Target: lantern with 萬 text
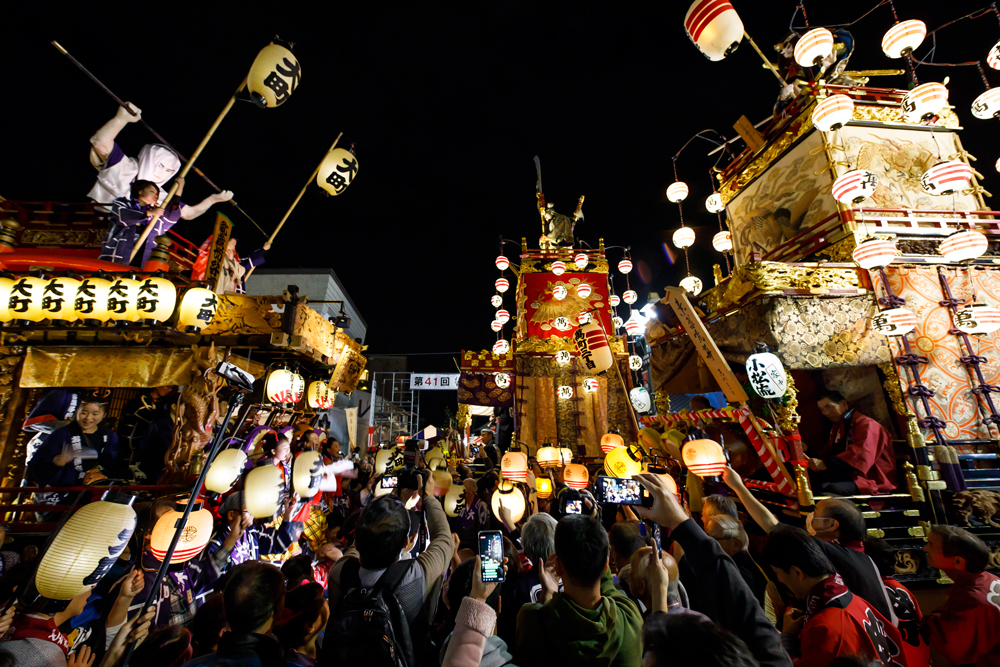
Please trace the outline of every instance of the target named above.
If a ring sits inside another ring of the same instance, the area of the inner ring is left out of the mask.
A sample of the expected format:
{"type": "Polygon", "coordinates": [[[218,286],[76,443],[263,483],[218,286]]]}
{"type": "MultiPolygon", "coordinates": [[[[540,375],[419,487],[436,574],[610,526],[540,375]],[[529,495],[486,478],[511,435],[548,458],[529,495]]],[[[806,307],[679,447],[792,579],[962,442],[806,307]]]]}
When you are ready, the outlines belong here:
{"type": "Polygon", "coordinates": [[[109,319],[107,308],[107,301],[108,293],[111,283],[107,280],[95,277],[89,277],[83,279],[77,289],[74,302],[74,309],[78,320],[84,320],[88,323],[93,324],[103,323],[109,319]]]}
{"type": "Polygon", "coordinates": [[[527,457],[523,452],[515,451],[509,451],[502,456],[500,467],[501,469],[501,474],[504,479],[508,479],[516,481],[526,481],[528,472],[527,461],[527,457]]]}
{"type": "Polygon", "coordinates": [[[607,335],[596,320],[579,327],[573,334],[573,339],[584,366],[589,373],[595,374],[610,368],[613,362],[613,358],[607,335]]]}
{"type": "Polygon", "coordinates": [[[496,332],[500,331],[503,327],[503,323],[498,320],[494,319],[491,323],[491,329],[495,332],[496,332]]]}
{"type": "Polygon", "coordinates": [[[977,231],[971,230],[963,230],[954,233],[942,240],[938,248],[941,255],[949,262],[957,262],[978,258],[988,250],[989,243],[985,235],[977,231]]]}
{"type": "Polygon", "coordinates": [[[177,294],[175,286],[167,279],[157,276],[150,276],[139,281],[136,300],[135,304],[138,318],[149,324],[165,322],[173,313],[176,306],[177,294]]]}
{"type": "Polygon", "coordinates": [[[711,61],[718,61],[725,58],[736,50],[745,34],[743,24],[729,0],[696,0],[690,6],[685,14],[684,23],[685,32],[694,45],[711,61]]]}
{"type": "Polygon", "coordinates": [[[634,354],[629,356],[629,366],[630,370],[636,371],[641,370],[643,366],[643,362],[642,357],[634,354]]]}
{"type": "Polygon", "coordinates": [[[556,388],[556,393],[557,397],[564,400],[567,400],[572,398],[574,394],[573,387],[568,385],[562,385],[556,388]]]}
{"type": "Polygon", "coordinates": [[[748,356],[745,366],[749,382],[756,393],[764,399],[775,399],[783,397],[787,390],[787,377],[782,364],[778,357],[770,352],[762,351],[748,356]]]}
{"type": "Polygon", "coordinates": [[[260,108],[272,108],[282,105],[291,95],[301,80],[301,67],[295,55],[283,45],[273,42],[260,51],[251,66],[246,83],[251,98],[260,108]]]}
{"type": "Polygon", "coordinates": [[[682,458],[684,463],[690,471],[702,478],[718,476],[724,472],[728,463],[722,446],[716,441],[709,439],[695,439],[682,444],[682,458]]]}
{"type": "Polygon", "coordinates": [[[622,328],[624,324],[624,320],[620,317],[616,316],[611,319],[616,331],[622,328]]]}
{"type": "Polygon", "coordinates": [[[582,385],[586,393],[596,393],[599,388],[599,381],[595,378],[587,378],[583,380],[582,385]]]}
{"type": "Polygon", "coordinates": [[[494,344],[493,349],[493,354],[503,355],[507,353],[510,349],[510,345],[508,341],[504,339],[500,339],[494,344]]]}
{"type": "Polygon", "coordinates": [[[505,389],[509,387],[511,383],[511,378],[509,374],[505,373],[496,373],[494,376],[494,382],[498,388],[505,389]]]}
{"type": "Polygon", "coordinates": [[[202,502],[197,501],[182,528],[175,528],[183,514],[187,500],[176,504],[174,508],[161,516],[156,522],[151,535],[149,549],[155,559],[162,562],[166,555],[176,530],[180,530],[181,534],[170,560],[171,565],[184,563],[198,556],[211,539],[213,524],[213,514],[202,506],[202,502]]]}
{"type": "Polygon", "coordinates": [[[820,64],[833,53],[834,41],[832,33],[827,28],[814,28],[798,38],[794,48],[793,55],[796,62],[803,67],[809,68],[820,64]]]}
{"type": "Polygon", "coordinates": [[[998,42],[988,52],[986,60],[989,67],[996,70],[1000,70],[1000,42],[998,42]]]}
{"type": "Polygon", "coordinates": [[[501,309],[495,312],[495,319],[503,324],[504,324],[510,320],[510,315],[508,311],[504,309],[501,309]]]}
{"type": "Polygon", "coordinates": [[[871,317],[871,324],[873,329],[880,334],[888,336],[901,336],[905,335],[914,329],[917,324],[917,318],[912,312],[905,308],[900,307],[883,310],[877,313],[871,317]]]}
{"type": "Polygon", "coordinates": [[[187,290],[181,300],[178,312],[177,327],[184,331],[196,333],[213,322],[218,305],[218,297],[212,290],[195,287],[187,290]]]}
{"type": "Polygon", "coordinates": [[[917,86],[906,93],[900,103],[904,118],[909,122],[915,123],[930,120],[948,104],[948,90],[943,84],[936,82],[930,82],[917,86]]]}
{"type": "Polygon", "coordinates": [[[623,478],[631,478],[635,474],[641,472],[642,468],[642,453],[638,446],[633,444],[614,448],[606,454],[604,461],[604,470],[608,476],[623,478]]]}
{"type": "Polygon", "coordinates": [[[582,311],[577,315],[578,324],[585,324],[591,321],[592,319],[590,312],[586,311],[582,311]]]}
{"type": "Polygon", "coordinates": [[[332,196],[342,194],[356,177],[359,169],[358,160],[356,156],[348,150],[341,148],[334,148],[325,157],[320,166],[316,176],[316,182],[318,186],[332,196]]]}
{"type": "Polygon", "coordinates": [[[568,364],[571,360],[571,355],[570,351],[566,350],[559,350],[556,354],[556,362],[560,364],[568,364]]]}
{"type": "Polygon", "coordinates": [[[629,336],[638,336],[642,334],[643,326],[636,316],[638,314],[634,313],[625,323],[625,327],[626,331],[629,336]]]}
{"type": "Polygon", "coordinates": [[[212,462],[206,476],[205,488],[212,493],[223,494],[229,491],[236,483],[244,471],[248,456],[240,448],[231,448],[220,451],[212,462]]]}
{"type": "Polygon", "coordinates": [[[860,243],[853,251],[852,258],[862,269],[868,270],[887,266],[896,258],[896,249],[894,243],[887,240],[875,238],[868,238],[860,243]]]}
{"type": "Polygon", "coordinates": [[[992,333],[1000,328],[1000,309],[984,304],[972,304],[959,307],[954,314],[954,324],[956,329],[971,335],[992,333]]]}
{"type": "Polygon", "coordinates": [[[255,518],[269,518],[274,516],[279,507],[285,491],[285,485],[282,479],[282,473],[279,467],[271,465],[265,465],[255,468],[249,472],[245,478],[244,501],[248,512],[255,518]]]}
{"type": "Polygon", "coordinates": [[[294,458],[292,469],[292,482],[294,491],[303,499],[311,499],[320,491],[320,487],[323,480],[323,469],[324,465],[322,453],[315,451],[303,451],[294,458]]]}
{"type": "Polygon", "coordinates": [[[586,489],[589,483],[589,471],[584,465],[571,463],[565,466],[563,472],[564,483],[570,488],[579,489],[586,489]]]}
{"type": "Polygon", "coordinates": [[[503,301],[502,297],[498,294],[494,294],[491,298],[490,304],[495,308],[499,308],[502,305],[503,301]]]}
{"type": "MultiPolygon", "coordinates": [[[[66,277],[58,277],[47,280],[43,292],[41,307],[45,314],[45,318],[54,321],[71,322],[77,319],[74,307],[75,296],[81,281],[66,277]]],[[[172,308],[168,315],[172,313],[172,308]]]]}
{"type": "Polygon", "coordinates": [[[525,510],[525,500],[523,495],[520,490],[514,482],[505,478],[500,483],[498,487],[494,492],[492,497],[491,504],[492,513],[497,520],[502,522],[503,518],[500,511],[501,507],[510,512],[510,519],[512,523],[517,523],[523,518],[525,510]]]}
{"type": "Polygon", "coordinates": [[[921,177],[920,181],[922,189],[929,194],[936,195],[949,195],[969,187],[973,173],[971,166],[959,160],[949,160],[940,162],[927,169],[921,177]]]}
{"type": "Polygon", "coordinates": [[[552,291],[553,297],[557,300],[564,300],[568,295],[568,291],[565,285],[561,284],[558,284],[553,287],[552,291]]]}

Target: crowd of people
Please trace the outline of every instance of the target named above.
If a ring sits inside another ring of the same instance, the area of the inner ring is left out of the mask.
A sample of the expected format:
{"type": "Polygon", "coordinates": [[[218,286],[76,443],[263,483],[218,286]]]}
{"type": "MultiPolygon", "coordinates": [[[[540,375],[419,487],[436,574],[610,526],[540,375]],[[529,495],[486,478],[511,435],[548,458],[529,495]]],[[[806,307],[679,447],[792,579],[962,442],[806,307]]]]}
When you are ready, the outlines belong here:
{"type": "MultiPolygon", "coordinates": [[[[67,602],[42,598],[32,584],[39,553],[0,551],[0,591],[11,601],[0,620],[0,665],[121,666],[131,644],[138,643],[128,663],[144,667],[334,665],[550,666],[554,664],[650,667],[665,665],[880,665],[906,667],[929,665],[932,648],[956,665],[1000,665],[1000,579],[986,571],[990,551],[978,537],[957,527],[933,526],[926,545],[928,564],[954,580],[942,608],[923,614],[913,594],[894,577],[895,554],[886,542],[867,538],[864,516],[848,498],[832,496],[820,500],[801,528],[780,522],[729,467],[722,478],[728,493],[705,496],[701,511],[692,516],[661,474],[641,473],[633,477],[654,499],[649,507],[598,502],[590,491],[564,485],[560,467],[543,470],[532,459],[527,483],[517,486],[525,501],[523,517],[492,501],[502,479],[497,463],[503,452],[489,430],[475,451],[450,452],[448,471],[457,494],[443,489],[415,443],[399,469],[379,470],[375,454],[347,450],[320,428],[291,428],[265,433],[249,466],[276,466],[285,480],[283,500],[273,517],[255,518],[248,511],[242,481],[221,497],[202,497],[216,518],[213,538],[186,561],[171,564],[158,590],[152,588],[161,562],[151,547],[152,528],[180,500],[176,496],[142,499],[135,506],[139,522],[127,548],[101,580],[67,602]],[[354,465],[336,474],[336,488],[304,501],[290,481],[295,456],[320,451],[326,464],[348,459],[354,465]],[[503,539],[502,582],[484,582],[479,536],[497,530],[503,539]],[[552,495],[539,498],[533,480],[549,477],[552,495]],[[749,533],[763,535],[752,550],[749,533]]],[[[38,440],[28,467],[33,483],[52,487],[73,486],[95,472],[157,476],[163,457],[149,445],[164,438],[157,422],[168,417],[172,393],[165,388],[143,395],[128,406],[116,432],[106,426],[101,393],[47,394],[26,423],[38,440]]]]}

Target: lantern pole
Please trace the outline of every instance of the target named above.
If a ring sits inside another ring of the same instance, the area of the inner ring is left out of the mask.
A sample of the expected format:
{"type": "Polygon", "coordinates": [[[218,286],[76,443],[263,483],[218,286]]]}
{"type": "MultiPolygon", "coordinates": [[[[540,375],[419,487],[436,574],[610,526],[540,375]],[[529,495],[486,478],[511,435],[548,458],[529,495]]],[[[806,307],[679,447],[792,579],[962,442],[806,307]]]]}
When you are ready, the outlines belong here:
{"type": "MultiPolygon", "coordinates": [[[[244,79],[208,131],[179,174],[180,178],[185,178],[222,121],[233,107],[238,95],[246,85],[247,79],[244,79]]],[[[130,257],[130,262],[133,260],[145,243],[153,228],[158,216],[152,216],[133,248],[130,257]]],[[[179,187],[179,182],[175,181],[160,207],[165,210],[179,187]]]]}
{"type": "Polygon", "coordinates": [[[788,84],[779,73],[775,65],[769,61],[769,60],[758,47],[751,36],[744,30],[744,36],[748,41],[756,52],[762,59],[766,67],[773,73],[783,86],[787,86],[788,84]]]}
{"type": "MultiPolygon", "coordinates": [[[[269,238],[266,243],[271,244],[305,193],[309,186],[316,177],[327,155],[335,149],[344,132],[340,132],[337,137],[305,184],[302,188],[290,207],[286,212],[269,238]]],[[[252,266],[243,277],[244,281],[248,279],[256,267],[252,266]]]]}

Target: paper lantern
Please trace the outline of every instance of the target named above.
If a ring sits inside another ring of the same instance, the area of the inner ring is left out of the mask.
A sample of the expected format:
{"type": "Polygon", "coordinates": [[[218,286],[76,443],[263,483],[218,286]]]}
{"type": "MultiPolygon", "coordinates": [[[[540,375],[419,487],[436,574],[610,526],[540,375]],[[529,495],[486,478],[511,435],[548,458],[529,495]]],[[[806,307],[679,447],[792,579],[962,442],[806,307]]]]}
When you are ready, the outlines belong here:
{"type": "Polygon", "coordinates": [[[536,477],[535,481],[537,498],[541,500],[548,499],[552,494],[552,481],[546,477],[536,477]]]}
{"type": "Polygon", "coordinates": [[[569,464],[564,467],[563,476],[564,482],[568,487],[576,489],[586,489],[589,483],[589,471],[583,464],[569,464]]]}
{"type": "Polygon", "coordinates": [[[245,478],[244,499],[247,509],[254,518],[271,518],[277,512],[284,494],[284,486],[281,468],[271,465],[265,465],[252,469],[245,478]]]}
{"type": "Polygon", "coordinates": [[[503,293],[507,291],[509,287],[509,283],[507,279],[503,278],[498,278],[495,283],[495,287],[498,292],[503,293]]]}
{"type": "Polygon", "coordinates": [[[718,442],[708,439],[696,439],[684,443],[682,447],[682,457],[684,463],[690,471],[702,478],[721,475],[727,466],[727,462],[724,450],[718,442]]]}
{"type": "Polygon", "coordinates": [[[504,324],[510,320],[510,315],[508,311],[504,309],[501,309],[497,311],[496,310],[495,319],[503,324],[504,324]]]}
{"type": "Polygon", "coordinates": [[[517,451],[509,451],[502,456],[500,467],[501,469],[501,474],[504,479],[508,479],[516,481],[526,481],[528,472],[527,463],[527,457],[524,453],[517,451]]]}
{"type": "Polygon", "coordinates": [[[304,451],[295,457],[292,468],[292,483],[295,491],[302,499],[309,499],[315,496],[320,490],[320,486],[323,479],[323,457],[321,453],[316,451],[304,451]]]}
{"type": "Polygon", "coordinates": [[[566,298],[568,294],[568,291],[565,285],[558,284],[553,287],[553,297],[557,300],[562,300],[566,298]]]}
{"type": "Polygon", "coordinates": [[[316,176],[316,182],[318,186],[332,196],[342,194],[356,177],[359,169],[358,160],[356,156],[348,150],[343,148],[335,148],[326,155],[320,166],[316,176]]]}
{"type": "Polygon", "coordinates": [[[453,485],[452,474],[445,470],[435,470],[431,472],[432,490],[432,495],[439,497],[444,496],[449,492],[453,485]]]}
{"type": "MultiPolygon", "coordinates": [[[[197,501],[183,526],[180,537],[170,561],[171,565],[184,563],[198,556],[211,539],[213,524],[213,514],[208,510],[203,508],[202,503],[197,501]]],[[[162,515],[157,521],[153,529],[150,540],[150,550],[155,559],[162,562],[168,551],[178,523],[184,512],[186,501],[179,503],[171,510],[162,515]]]]}
{"type": "Polygon", "coordinates": [[[286,368],[272,370],[269,374],[265,383],[265,395],[268,401],[274,403],[291,403],[293,396],[292,392],[293,378],[293,373],[286,368]]]}
{"type": "Polygon", "coordinates": [[[500,339],[494,344],[493,349],[493,353],[499,355],[504,355],[509,351],[510,347],[509,343],[504,339],[500,339]]]}
{"type": "Polygon", "coordinates": [[[557,388],[557,394],[558,398],[562,399],[567,400],[572,398],[574,393],[572,387],[568,385],[562,385],[557,388]]]}
{"type": "Polygon", "coordinates": [[[607,475],[613,477],[630,479],[635,474],[641,472],[642,468],[642,454],[636,445],[626,445],[628,446],[616,447],[607,453],[604,460],[604,470],[607,475]]]}
{"type": "Polygon", "coordinates": [[[637,318],[635,312],[625,323],[625,328],[628,335],[633,336],[641,335],[643,329],[643,325],[637,318]]]}
{"type": "Polygon", "coordinates": [[[494,376],[494,381],[497,387],[504,389],[510,386],[511,380],[510,375],[506,373],[496,373],[494,376]]]}
{"type": "Polygon", "coordinates": [[[957,262],[976,258],[981,256],[988,250],[989,242],[983,234],[973,230],[963,230],[950,235],[941,242],[938,249],[942,256],[949,262],[957,262]]]}
{"type": "Polygon", "coordinates": [[[974,101],[971,108],[974,117],[981,119],[990,119],[1000,116],[1000,88],[992,88],[979,95],[974,101]]]}
{"type": "Polygon", "coordinates": [[[714,249],[720,252],[726,252],[731,251],[733,247],[731,233],[728,231],[721,231],[713,236],[712,243],[714,249]]]}
{"type": "Polygon", "coordinates": [[[496,294],[491,297],[490,303],[494,308],[498,308],[503,304],[502,297],[498,294],[496,294]]]}
{"type": "Polygon", "coordinates": [[[852,258],[861,268],[866,270],[888,266],[896,258],[896,250],[895,246],[891,241],[874,238],[869,238],[858,245],[852,253],[852,258]]]}
{"type": "Polygon", "coordinates": [[[623,274],[627,274],[632,271],[633,267],[631,260],[626,258],[621,260],[618,264],[618,270],[623,274]]]}
{"type": "Polygon", "coordinates": [[[652,405],[652,402],[648,390],[644,387],[635,387],[629,392],[630,400],[637,413],[645,413],[649,411],[652,405]]]}
{"type": "Polygon", "coordinates": [[[54,600],[70,600],[86,589],[95,586],[112,567],[126,546],[136,527],[136,515],[129,502],[102,500],[85,505],[75,512],[57,533],[48,548],[42,553],[35,576],[35,586],[43,597],[54,600]]]}
{"type": "Polygon", "coordinates": [[[852,169],[836,179],[832,187],[832,193],[835,199],[844,204],[859,204],[874,194],[878,185],[878,178],[874,173],[863,169],[852,169]]]}
{"type": "Polygon", "coordinates": [[[496,258],[495,263],[497,268],[502,271],[507,269],[509,266],[509,260],[505,256],[501,255],[496,258]]]}
{"type": "Polygon", "coordinates": [[[925,171],[920,180],[922,188],[925,192],[934,195],[948,195],[969,187],[973,173],[971,166],[964,162],[957,160],[939,162],[925,171]]]}
{"type": "Polygon", "coordinates": [[[629,356],[629,366],[631,370],[636,371],[640,370],[643,366],[643,362],[642,357],[633,354],[629,356]]]}
{"type": "Polygon", "coordinates": [[[457,517],[464,510],[466,505],[465,498],[465,493],[464,486],[459,484],[453,484],[450,489],[446,492],[444,500],[444,509],[446,514],[451,517],[457,517]]]}
{"type": "Polygon", "coordinates": [[[720,194],[716,192],[706,198],[705,203],[706,210],[711,213],[720,213],[725,209],[725,205],[720,194]]]}
{"type": "Polygon", "coordinates": [[[921,20],[907,20],[895,24],[884,35],[881,46],[884,53],[890,58],[897,59],[908,55],[915,49],[920,46],[926,35],[926,25],[921,20]]]}
{"type": "Polygon", "coordinates": [[[803,67],[809,67],[818,66],[824,60],[833,54],[833,47],[834,41],[832,33],[824,28],[815,28],[807,32],[798,39],[794,47],[793,56],[796,62],[803,67]]]}
{"type": "Polygon", "coordinates": [[[591,321],[592,319],[590,312],[584,311],[579,313],[577,317],[578,321],[578,324],[585,324],[591,321]]]}
{"type": "Polygon", "coordinates": [[[585,299],[590,296],[592,292],[592,288],[590,284],[585,282],[582,282],[576,286],[576,292],[578,297],[585,299]]]}
{"type": "Polygon", "coordinates": [[[577,253],[574,258],[574,263],[578,269],[585,269],[589,262],[588,256],[584,253],[577,253]]]}
{"type": "Polygon", "coordinates": [[[662,480],[667,487],[668,491],[676,496],[679,496],[679,490],[676,482],[672,476],[665,472],[657,472],[658,477],[662,480]]]}
{"type": "Polygon", "coordinates": [[[108,293],[111,282],[101,278],[90,277],[83,279],[77,289],[74,305],[77,320],[86,320],[92,322],[106,322],[109,318],[107,303],[108,293]]]}
{"type": "Polygon", "coordinates": [[[140,319],[137,308],[138,292],[140,285],[138,281],[128,278],[119,277],[112,280],[108,294],[108,312],[111,319],[117,321],[133,322],[140,319]]]}
{"type": "Polygon", "coordinates": [[[210,465],[205,482],[205,487],[208,491],[218,494],[223,494],[229,491],[236,483],[244,471],[248,456],[239,448],[232,448],[220,451],[210,465]]]}
{"type": "MultiPolygon", "coordinates": [[[[74,309],[75,294],[82,281],[66,277],[56,277],[46,281],[42,293],[41,307],[44,312],[45,319],[68,322],[76,320],[77,316],[74,309]]],[[[172,313],[172,306],[168,315],[172,313]]]]}
{"type": "Polygon", "coordinates": [[[173,314],[177,300],[177,294],[175,286],[167,279],[156,276],[152,276],[139,281],[136,302],[137,317],[149,324],[164,322],[173,314]]]}
{"type": "Polygon", "coordinates": [[[495,332],[496,332],[500,331],[503,327],[503,323],[498,320],[494,319],[491,323],[491,329],[495,332]]]}
{"type": "Polygon", "coordinates": [[[694,45],[711,61],[722,60],[736,50],[744,35],[744,27],[738,15],[728,0],[697,0],[689,6],[684,19],[685,32],[694,45]]]}
{"type": "Polygon", "coordinates": [[[900,307],[884,310],[877,313],[871,318],[872,327],[880,334],[890,336],[901,336],[905,335],[914,329],[917,323],[917,318],[912,312],[905,308],[900,307]]]}
{"type": "Polygon", "coordinates": [[[602,436],[600,443],[601,451],[606,454],[616,447],[624,447],[624,441],[620,434],[616,432],[609,432],[602,436]]]}
{"type": "Polygon", "coordinates": [[[251,66],[246,85],[252,99],[261,108],[273,108],[281,105],[288,99],[297,87],[301,78],[301,67],[295,55],[287,48],[273,42],[261,50],[251,66]]]}
{"type": "Polygon", "coordinates": [[[178,311],[178,328],[185,331],[198,332],[213,321],[218,305],[218,296],[210,290],[196,287],[188,289],[182,298],[178,311]]]}
{"type": "Polygon", "coordinates": [[[561,275],[565,273],[566,267],[564,262],[560,261],[554,261],[551,268],[552,273],[557,276],[561,275]]]}
{"type": "Polygon", "coordinates": [[[703,286],[702,280],[694,276],[688,276],[680,281],[679,286],[684,289],[693,296],[696,296],[701,293],[703,286]]]}
{"type": "Polygon", "coordinates": [[[674,232],[672,236],[673,243],[677,248],[682,249],[689,247],[695,242],[695,233],[693,229],[686,227],[681,227],[674,232]]]}
{"type": "Polygon", "coordinates": [[[622,294],[622,299],[625,303],[630,305],[635,303],[637,300],[637,293],[632,290],[628,290],[622,294]]]}
{"type": "Polygon", "coordinates": [[[609,303],[611,307],[617,307],[620,303],[620,297],[614,293],[609,296],[609,303]]]}
{"type": "Polygon", "coordinates": [[[622,328],[624,324],[624,320],[621,317],[615,316],[612,320],[614,326],[616,330],[622,328]]]}
{"type": "Polygon", "coordinates": [[[1000,329],[1000,310],[984,304],[971,304],[958,308],[954,315],[954,322],[955,328],[968,334],[988,334],[1000,329]]]}
{"type": "Polygon", "coordinates": [[[999,158],[995,164],[995,168],[999,173],[1000,171],[1000,160],[999,158]]]}
{"type": "Polygon", "coordinates": [[[582,385],[586,393],[594,393],[598,391],[599,387],[599,381],[595,378],[587,378],[583,381],[582,385]]]}
{"type": "Polygon", "coordinates": [[[381,449],[377,452],[374,467],[376,475],[392,474],[404,467],[404,449],[399,445],[394,447],[381,449]]]}
{"type": "Polygon", "coordinates": [[[41,305],[43,292],[46,284],[45,280],[31,276],[24,276],[16,279],[11,287],[8,303],[8,308],[12,319],[30,322],[39,322],[46,317],[41,305]]]}
{"type": "Polygon", "coordinates": [[[987,55],[987,59],[988,66],[996,70],[1000,70],[1000,41],[990,49],[987,55]]]}
{"type": "Polygon", "coordinates": [[[561,465],[559,450],[549,444],[545,444],[537,450],[535,456],[540,468],[549,468],[561,465]]]}
{"type": "Polygon", "coordinates": [[[564,364],[568,364],[571,359],[571,353],[567,350],[559,350],[556,354],[556,359],[557,363],[564,364]]]}
{"type": "Polygon", "coordinates": [[[572,335],[582,362],[588,372],[595,374],[610,368],[613,362],[613,358],[606,334],[596,321],[582,325],[572,335]]]}
{"type": "Polygon", "coordinates": [[[904,117],[907,121],[915,123],[930,119],[945,107],[948,101],[948,90],[942,83],[931,82],[917,86],[906,93],[900,103],[904,117]]]}
{"type": "Polygon", "coordinates": [[[573,453],[571,449],[566,447],[559,448],[560,464],[564,466],[570,463],[573,459],[573,453]]]}
{"type": "Polygon", "coordinates": [[[491,506],[493,514],[498,521],[502,521],[500,510],[501,506],[510,511],[510,518],[513,523],[517,523],[523,518],[525,510],[525,500],[523,495],[514,482],[506,479],[501,481],[498,487],[494,492],[491,502],[491,506]]]}
{"type": "Polygon", "coordinates": [[[682,202],[687,196],[689,192],[688,186],[684,182],[676,181],[667,188],[666,193],[667,197],[670,202],[677,203],[682,202]]]}
{"type": "Polygon", "coordinates": [[[564,316],[558,316],[553,322],[553,326],[558,330],[563,331],[567,331],[571,329],[572,325],[568,317],[564,316]]]}
{"type": "Polygon", "coordinates": [[[787,377],[782,364],[776,355],[768,352],[761,352],[750,355],[747,359],[745,366],[749,382],[756,393],[764,399],[774,399],[783,397],[787,389],[787,377]]]}
{"type": "Polygon", "coordinates": [[[329,388],[324,381],[314,381],[309,384],[307,395],[307,402],[309,407],[315,410],[328,409],[331,407],[329,399],[329,388]]]}
{"type": "Polygon", "coordinates": [[[818,129],[825,132],[837,130],[850,121],[853,117],[854,105],[853,99],[844,94],[835,94],[820,101],[813,110],[811,118],[814,126],[818,129]]]}
{"type": "Polygon", "coordinates": [[[15,282],[12,278],[0,277],[0,322],[9,322],[12,318],[9,309],[9,302],[11,289],[15,282]]]}

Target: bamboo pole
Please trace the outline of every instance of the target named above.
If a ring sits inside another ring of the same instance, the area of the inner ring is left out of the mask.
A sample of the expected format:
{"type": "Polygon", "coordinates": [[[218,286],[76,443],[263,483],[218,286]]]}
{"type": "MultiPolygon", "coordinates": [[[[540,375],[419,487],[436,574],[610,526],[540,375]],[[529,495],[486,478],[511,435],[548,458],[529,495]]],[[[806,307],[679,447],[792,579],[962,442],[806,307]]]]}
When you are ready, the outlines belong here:
{"type": "Polygon", "coordinates": [[[764,62],[765,67],[771,70],[778,80],[781,82],[782,86],[788,86],[787,82],[782,78],[774,64],[773,65],[756,44],[751,36],[744,31],[744,37],[748,40],[752,47],[764,62]]]}

